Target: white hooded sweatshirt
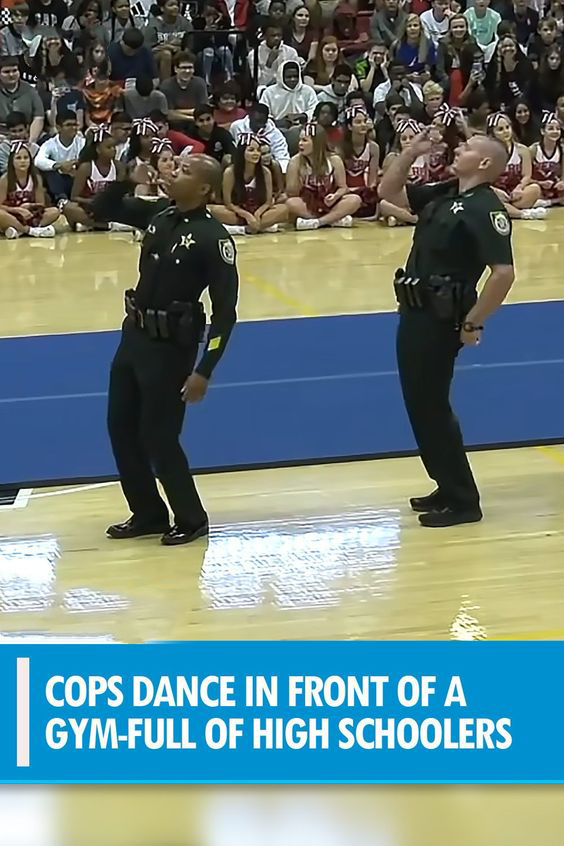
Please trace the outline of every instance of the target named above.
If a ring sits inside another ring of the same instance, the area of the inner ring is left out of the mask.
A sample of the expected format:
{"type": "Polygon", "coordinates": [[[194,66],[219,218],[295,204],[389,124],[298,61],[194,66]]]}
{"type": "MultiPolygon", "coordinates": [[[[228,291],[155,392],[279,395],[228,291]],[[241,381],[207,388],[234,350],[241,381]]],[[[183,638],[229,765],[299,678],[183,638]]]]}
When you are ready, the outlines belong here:
{"type": "Polygon", "coordinates": [[[278,70],[276,83],[264,89],[260,97],[260,102],[269,106],[270,114],[274,121],[280,120],[288,115],[306,114],[310,121],[318,102],[317,94],[313,88],[302,81],[301,69],[297,61],[289,60],[283,63],[278,70]],[[283,79],[284,69],[290,64],[296,66],[299,74],[299,80],[295,88],[289,88],[283,79]]]}
{"type": "MultiPolygon", "coordinates": [[[[277,161],[284,173],[286,172],[290,159],[287,142],[280,129],[275,125],[273,120],[269,118],[263,130],[258,134],[259,138],[264,139],[269,144],[273,158],[277,161]]],[[[249,116],[246,117],[231,124],[230,131],[236,143],[241,133],[252,133],[249,116]]]]}

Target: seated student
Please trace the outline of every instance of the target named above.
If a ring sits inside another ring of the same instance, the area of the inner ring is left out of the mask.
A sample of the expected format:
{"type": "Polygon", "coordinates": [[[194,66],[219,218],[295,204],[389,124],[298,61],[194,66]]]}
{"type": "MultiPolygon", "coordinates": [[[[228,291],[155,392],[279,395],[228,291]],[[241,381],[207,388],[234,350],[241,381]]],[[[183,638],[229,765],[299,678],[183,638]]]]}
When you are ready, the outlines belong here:
{"type": "Polygon", "coordinates": [[[280,164],[281,169],[285,174],[290,160],[287,142],[282,133],[269,117],[269,110],[266,105],[258,103],[252,106],[247,117],[232,123],[230,130],[236,144],[240,134],[250,134],[259,135],[262,141],[269,144],[273,158],[280,164]]]}
{"type": "Polygon", "coordinates": [[[149,119],[138,119],[132,121],[132,126],[126,160],[130,171],[140,164],[148,164],[152,153],[153,140],[158,136],[158,126],[149,119]]]}
{"type": "Polygon", "coordinates": [[[558,119],[554,113],[544,113],[541,128],[541,140],[534,143],[530,148],[532,160],[532,178],[541,190],[541,199],[537,201],[537,205],[546,207],[564,204],[564,160],[563,149],[561,140],[562,132],[558,119]]]}
{"type": "Polygon", "coordinates": [[[169,140],[165,138],[153,138],[146,182],[136,185],[134,194],[148,200],[154,200],[170,196],[169,190],[175,171],[174,151],[169,140]]]}
{"type": "Polygon", "coordinates": [[[372,97],[376,88],[379,85],[386,82],[388,78],[387,74],[388,52],[386,46],[381,42],[377,42],[372,45],[368,51],[355,62],[354,67],[355,76],[359,81],[361,90],[372,97]]]}
{"type": "Polygon", "coordinates": [[[159,111],[154,111],[150,113],[149,118],[157,127],[157,137],[162,140],[168,140],[171,144],[175,155],[204,153],[205,145],[193,135],[187,135],[186,133],[171,129],[167,116],[159,111]]]}
{"type": "Polygon", "coordinates": [[[167,79],[171,76],[173,57],[180,51],[183,39],[186,33],[191,33],[193,28],[191,20],[181,14],[179,0],[157,0],[157,5],[152,7],[153,15],[150,19],[145,32],[145,43],[152,51],[159,70],[159,76],[161,80],[167,79]]]}
{"type": "Polygon", "coordinates": [[[467,114],[466,118],[467,134],[467,138],[475,134],[486,134],[487,126],[487,119],[490,112],[490,107],[486,91],[482,86],[478,86],[467,99],[467,114]]]}
{"type": "Polygon", "coordinates": [[[385,101],[388,94],[394,92],[400,96],[407,107],[414,114],[418,117],[422,116],[423,104],[423,93],[420,85],[409,82],[407,68],[401,62],[391,61],[388,67],[389,77],[387,81],[376,87],[373,98],[373,106],[376,112],[382,115],[384,113],[385,101]]]}
{"type": "Polygon", "coordinates": [[[299,63],[294,60],[288,60],[280,65],[276,84],[271,85],[264,89],[260,97],[260,102],[268,106],[270,115],[280,129],[284,130],[298,129],[301,125],[311,120],[318,101],[317,95],[313,88],[303,83],[299,63]]]}
{"type": "Polygon", "coordinates": [[[29,5],[29,18],[28,23],[31,28],[42,26],[62,28],[63,23],[68,14],[68,9],[65,0],[30,0],[29,5]]]}
{"type": "Polygon", "coordinates": [[[237,146],[233,156],[233,163],[223,173],[223,206],[212,205],[211,211],[214,216],[225,225],[232,235],[256,234],[260,232],[277,232],[279,225],[287,220],[287,210],[285,204],[274,204],[271,172],[261,163],[261,143],[256,136],[241,134],[238,139],[237,146]]]}
{"type": "Polygon", "coordinates": [[[528,101],[523,98],[518,98],[514,102],[508,112],[510,117],[513,129],[515,140],[525,146],[530,147],[541,139],[541,122],[533,110],[528,101]]]}
{"type": "Polygon", "coordinates": [[[32,31],[27,24],[29,13],[29,8],[27,4],[21,3],[9,9],[9,23],[0,29],[0,56],[18,56],[24,53],[27,48],[27,44],[33,37],[32,31]]]}
{"type": "Polygon", "coordinates": [[[509,216],[518,219],[532,220],[545,218],[547,214],[547,209],[535,207],[536,203],[541,197],[541,189],[538,184],[532,183],[532,164],[530,150],[523,145],[515,143],[510,119],[504,114],[499,112],[489,116],[487,122],[487,133],[498,139],[506,147],[508,154],[508,159],[506,167],[503,173],[496,181],[493,186],[495,192],[504,205],[509,216]]]}
{"type": "Polygon", "coordinates": [[[72,192],[73,179],[78,165],[79,156],[85,144],[85,139],[78,131],[76,116],[71,112],[61,112],[57,118],[57,134],[44,142],[39,149],[35,161],[35,166],[42,173],[51,196],[60,209],[69,200],[72,192]]]}
{"type": "Polygon", "coordinates": [[[317,93],[330,84],[332,80],[337,66],[344,64],[344,58],[339,48],[337,38],[332,35],[326,35],[319,41],[314,58],[309,61],[304,70],[304,82],[313,87],[317,93]]]}
{"type": "Polygon", "coordinates": [[[149,77],[140,76],[136,79],[135,86],[123,90],[122,99],[123,110],[134,119],[147,118],[153,110],[167,113],[168,105],[166,97],[162,91],[154,89],[153,80],[149,77]]]}
{"type": "Polygon", "coordinates": [[[46,197],[41,178],[34,166],[31,154],[24,141],[13,141],[11,143],[6,174],[0,178],[0,231],[9,239],[14,239],[22,235],[42,238],[55,236],[55,231],[52,225],[60,215],[59,209],[47,207],[46,197]]]}
{"type": "Polygon", "coordinates": [[[377,144],[368,138],[372,123],[366,110],[357,106],[348,108],[345,117],[345,125],[344,136],[341,148],[341,155],[345,166],[346,182],[350,193],[358,196],[361,201],[361,205],[355,213],[356,218],[374,218],[377,210],[377,189],[379,169],[379,150],[377,144]]]}
{"type": "Polygon", "coordinates": [[[336,67],[331,83],[318,92],[318,102],[332,102],[337,106],[339,122],[343,122],[346,105],[346,97],[350,89],[358,88],[358,83],[354,77],[351,69],[347,64],[343,64],[336,67]]]}
{"type": "Polygon", "coordinates": [[[237,84],[232,81],[225,83],[218,88],[215,97],[215,101],[217,105],[214,111],[214,120],[217,125],[228,130],[234,121],[242,119],[247,115],[247,111],[240,106],[240,93],[237,84]]]}
{"type": "Polygon", "coordinates": [[[124,161],[129,147],[129,139],[131,131],[131,118],[124,111],[117,111],[112,114],[109,130],[112,137],[115,143],[116,151],[115,157],[116,161],[124,161]]]}
{"type": "Polygon", "coordinates": [[[474,0],[474,6],[467,8],[464,14],[468,24],[469,33],[474,39],[480,49],[484,54],[485,62],[488,63],[493,55],[497,38],[497,31],[498,27],[501,22],[501,14],[490,7],[490,0],[474,0]]]}
{"type": "Polygon", "coordinates": [[[384,8],[376,9],[371,19],[370,26],[371,35],[374,39],[383,42],[388,49],[398,38],[405,29],[407,14],[399,5],[398,0],[385,0],[384,8]]]}
{"type": "Polygon", "coordinates": [[[29,142],[29,125],[24,114],[18,111],[15,111],[8,114],[6,121],[6,130],[7,138],[0,142],[0,175],[4,174],[7,170],[8,161],[10,153],[10,143],[14,141],[21,141],[26,142],[27,148],[34,159],[39,148],[38,144],[29,142]]]}
{"type": "Polygon", "coordinates": [[[540,60],[546,52],[555,45],[562,45],[562,37],[558,30],[556,22],[553,18],[545,17],[540,20],[537,29],[537,33],[532,35],[528,43],[527,50],[528,57],[536,56],[540,60]]]}
{"type": "Polygon", "coordinates": [[[62,80],[61,83],[57,83],[53,86],[50,113],[50,120],[51,126],[56,126],[58,115],[65,112],[70,112],[75,116],[77,123],[78,131],[82,132],[85,128],[85,116],[86,104],[82,91],[77,87],[72,87],[66,80],[62,80]]]}
{"type": "Polygon", "coordinates": [[[86,107],[85,114],[85,122],[87,127],[104,124],[108,122],[121,97],[121,87],[110,81],[107,64],[102,64],[95,72],[93,78],[86,79],[82,91],[86,107]]]}
{"type": "Polygon", "coordinates": [[[183,49],[189,42],[192,50],[200,59],[206,84],[211,88],[214,65],[218,65],[225,80],[229,81],[233,78],[234,72],[233,55],[227,32],[222,32],[231,28],[231,22],[227,8],[224,3],[216,3],[211,0],[204,0],[201,16],[195,20],[195,31],[184,39],[183,49]]]}
{"type": "Polygon", "coordinates": [[[196,106],[206,104],[208,100],[207,86],[203,79],[194,75],[195,71],[195,58],[190,52],[180,52],[175,55],[173,62],[174,77],[166,80],[160,84],[160,90],[165,94],[168,104],[168,119],[175,128],[184,129],[189,121],[193,118],[193,113],[196,106]]]}
{"type": "Polygon", "coordinates": [[[273,192],[273,197],[274,203],[283,203],[287,200],[285,176],[278,162],[273,158],[269,144],[261,140],[261,162],[263,166],[267,168],[270,172],[272,180],[273,192]]]}
{"type": "Polygon", "coordinates": [[[126,29],[136,28],[142,31],[145,25],[143,17],[133,15],[131,7],[130,0],[112,0],[109,17],[104,21],[103,25],[107,35],[107,44],[120,41],[126,29]]]}
{"type": "MultiPolygon", "coordinates": [[[[289,59],[298,60],[298,55],[295,49],[283,43],[283,35],[282,28],[272,24],[266,27],[264,39],[260,44],[256,53],[258,64],[256,82],[258,90],[275,82],[278,70],[283,63],[289,59]]],[[[251,49],[247,57],[251,78],[255,80],[255,50],[251,49]]]]}
{"type": "Polygon", "coordinates": [[[430,139],[434,142],[432,148],[428,155],[428,179],[430,183],[437,183],[454,178],[451,166],[454,160],[454,153],[459,144],[467,138],[467,128],[459,112],[450,108],[444,103],[436,113],[431,123],[430,139]]]}
{"type": "Polygon", "coordinates": [[[291,158],[286,177],[288,199],[286,203],[290,216],[294,218],[297,230],[312,230],[325,226],[352,227],[352,217],[361,206],[361,198],[348,192],[344,165],[340,157],[329,152],[327,146],[325,132],[318,124],[307,124],[302,130],[299,142],[299,153],[291,158]]]}
{"type": "Polygon", "coordinates": [[[336,152],[343,139],[343,129],[338,123],[338,113],[337,106],[331,102],[322,102],[317,105],[313,115],[313,120],[319,124],[325,131],[327,147],[331,152],[336,152]]]}
{"type": "MultiPolygon", "coordinates": [[[[391,152],[386,156],[383,166],[384,174],[392,161],[404,150],[409,148],[413,140],[420,131],[420,125],[412,119],[398,121],[396,128],[396,138],[391,152]]],[[[417,223],[417,215],[413,214],[407,206],[400,206],[385,200],[381,200],[379,206],[380,215],[389,227],[417,223]]],[[[423,185],[429,182],[428,154],[418,157],[412,165],[408,177],[408,184],[423,185]]]]}
{"type": "Polygon", "coordinates": [[[4,134],[7,115],[11,112],[17,111],[23,113],[29,128],[29,141],[36,142],[43,132],[44,124],[44,108],[40,97],[35,87],[21,79],[18,58],[8,56],[0,58],[0,135],[4,134]]]}
{"type": "Polygon", "coordinates": [[[193,135],[204,147],[203,152],[214,158],[225,167],[230,164],[235,148],[233,137],[229,131],[216,125],[213,116],[213,107],[206,105],[196,107],[194,111],[194,120],[195,128],[193,135]]]}
{"type": "Polygon", "coordinates": [[[144,35],[140,30],[132,28],[124,31],[121,41],[110,44],[108,50],[108,57],[111,64],[111,72],[110,76],[113,81],[119,81],[127,84],[129,80],[134,80],[141,76],[147,76],[157,80],[158,74],[154,58],[150,50],[144,44],[144,35]]]}

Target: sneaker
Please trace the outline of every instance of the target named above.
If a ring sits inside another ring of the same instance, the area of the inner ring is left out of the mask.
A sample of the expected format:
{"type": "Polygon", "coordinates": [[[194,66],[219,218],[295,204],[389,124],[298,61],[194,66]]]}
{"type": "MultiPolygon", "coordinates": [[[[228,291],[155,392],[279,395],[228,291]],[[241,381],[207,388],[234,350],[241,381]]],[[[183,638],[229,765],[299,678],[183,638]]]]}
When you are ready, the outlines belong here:
{"type": "Polygon", "coordinates": [[[544,199],[540,198],[542,199],[537,200],[534,205],[534,208],[550,208],[552,204],[553,203],[549,200],[544,199]]]}
{"type": "Polygon", "coordinates": [[[74,229],[75,227],[75,232],[80,233],[82,233],[90,231],[90,227],[84,224],[80,223],[76,223],[74,229]]]}
{"type": "Polygon", "coordinates": [[[19,237],[20,233],[13,227],[9,227],[5,230],[4,234],[7,239],[15,239],[19,237]]]}
{"type": "Polygon", "coordinates": [[[109,222],[109,232],[126,232],[130,233],[135,231],[135,227],[117,222],[109,222]]]}
{"type": "Polygon", "coordinates": [[[546,208],[530,208],[522,211],[522,220],[542,220],[546,218],[548,213],[546,208]]]}
{"type": "Polygon", "coordinates": [[[225,228],[228,233],[232,235],[239,236],[243,236],[246,234],[246,230],[244,226],[236,225],[226,225],[225,228]]]}
{"type": "Polygon", "coordinates": [[[274,224],[264,230],[265,233],[274,234],[278,233],[280,231],[280,227],[278,224],[274,224]]]}
{"type": "Polygon", "coordinates": [[[392,216],[390,216],[386,219],[386,223],[388,227],[393,227],[397,226],[398,222],[396,217],[392,216]]]}
{"type": "Polygon", "coordinates": [[[64,208],[69,201],[67,198],[60,198],[57,203],[57,207],[60,212],[62,212],[64,208]]]}
{"type": "Polygon", "coordinates": [[[297,230],[315,230],[319,228],[320,224],[319,219],[311,219],[297,218],[295,226],[297,230]]]}
{"type": "Polygon", "coordinates": [[[55,228],[51,225],[46,226],[29,227],[28,233],[31,237],[40,238],[54,238],[56,233],[55,228]]]}
{"type": "Polygon", "coordinates": [[[330,224],[331,227],[340,228],[351,228],[353,225],[353,219],[351,215],[347,215],[340,219],[330,224]]]}

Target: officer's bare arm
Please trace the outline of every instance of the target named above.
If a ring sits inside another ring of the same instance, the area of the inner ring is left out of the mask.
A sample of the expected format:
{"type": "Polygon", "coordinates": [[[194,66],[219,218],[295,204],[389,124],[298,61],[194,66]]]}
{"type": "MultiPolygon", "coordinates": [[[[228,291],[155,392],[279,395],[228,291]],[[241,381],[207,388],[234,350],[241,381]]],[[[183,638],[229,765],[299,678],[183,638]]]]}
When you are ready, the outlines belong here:
{"type": "Polygon", "coordinates": [[[515,274],[513,265],[494,265],[490,267],[490,274],[484,285],[477,301],[466,317],[466,320],[477,325],[482,325],[503,303],[515,279],[515,274]]]}

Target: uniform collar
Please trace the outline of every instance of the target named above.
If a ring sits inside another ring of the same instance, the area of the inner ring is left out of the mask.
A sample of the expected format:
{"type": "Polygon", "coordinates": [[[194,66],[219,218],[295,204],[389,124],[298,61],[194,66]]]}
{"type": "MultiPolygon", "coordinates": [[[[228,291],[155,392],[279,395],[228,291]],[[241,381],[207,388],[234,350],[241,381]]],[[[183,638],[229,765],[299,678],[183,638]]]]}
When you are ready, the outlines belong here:
{"type": "Polygon", "coordinates": [[[172,206],[169,213],[178,219],[182,219],[187,223],[191,221],[204,218],[207,214],[209,217],[209,213],[205,205],[200,207],[186,211],[180,211],[176,206],[172,206]]]}

